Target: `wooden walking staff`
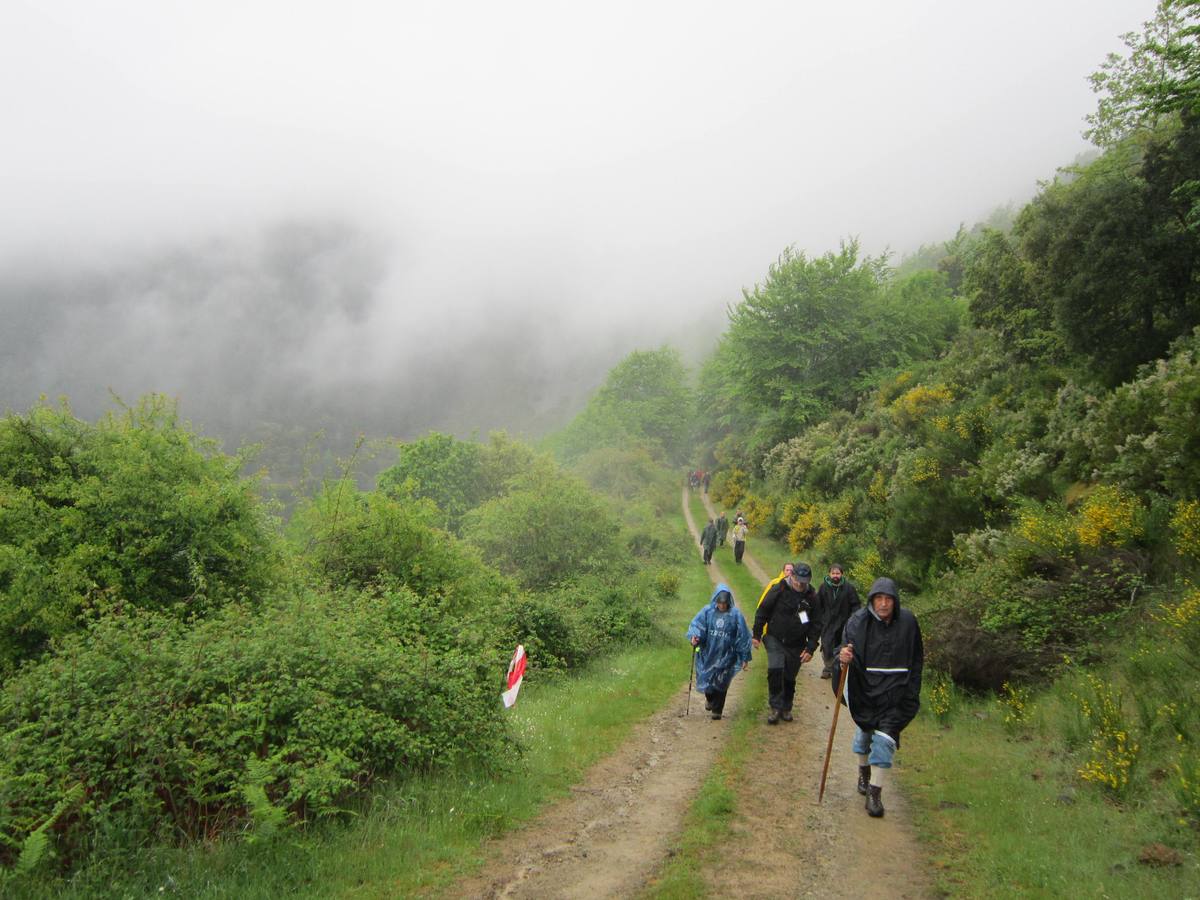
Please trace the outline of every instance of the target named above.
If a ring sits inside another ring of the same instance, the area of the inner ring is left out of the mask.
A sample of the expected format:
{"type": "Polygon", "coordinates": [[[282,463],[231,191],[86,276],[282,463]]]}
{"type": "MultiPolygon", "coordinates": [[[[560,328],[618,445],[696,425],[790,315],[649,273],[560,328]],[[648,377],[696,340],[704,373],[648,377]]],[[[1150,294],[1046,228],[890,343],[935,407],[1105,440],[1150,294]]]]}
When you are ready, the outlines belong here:
{"type": "Polygon", "coordinates": [[[836,695],[835,710],[829,734],[823,770],[819,789],[818,804],[822,802],[832,750],[833,742],[841,706],[846,677],[850,666],[843,663],[839,677],[836,695]]]}

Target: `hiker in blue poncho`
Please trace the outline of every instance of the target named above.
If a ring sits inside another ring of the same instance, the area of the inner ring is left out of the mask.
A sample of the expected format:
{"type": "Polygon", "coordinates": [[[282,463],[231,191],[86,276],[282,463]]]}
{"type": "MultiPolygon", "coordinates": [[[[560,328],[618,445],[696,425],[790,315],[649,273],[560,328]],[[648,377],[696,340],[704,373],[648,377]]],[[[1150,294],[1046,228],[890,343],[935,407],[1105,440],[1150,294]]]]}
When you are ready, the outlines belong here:
{"type": "Polygon", "coordinates": [[[728,689],[737,671],[746,669],[751,658],[751,636],[749,628],[741,612],[734,604],[731,590],[722,582],[716,588],[708,605],[697,613],[686,634],[693,646],[699,648],[696,661],[697,688],[706,695],[706,709],[710,710],[714,720],[721,719],[728,689]]]}

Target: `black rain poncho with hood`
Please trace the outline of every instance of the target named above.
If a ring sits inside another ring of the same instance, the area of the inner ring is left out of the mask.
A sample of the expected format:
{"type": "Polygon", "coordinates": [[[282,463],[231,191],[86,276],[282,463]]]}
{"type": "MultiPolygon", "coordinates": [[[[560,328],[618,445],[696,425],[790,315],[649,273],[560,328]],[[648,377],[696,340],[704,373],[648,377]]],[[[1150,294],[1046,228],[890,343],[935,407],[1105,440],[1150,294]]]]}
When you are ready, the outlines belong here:
{"type": "Polygon", "coordinates": [[[879,578],[871,585],[866,606],[854,613],[845,625],[842,644],[853,644],[853,659],[848,672],[842,699],[858,727],[865,731],[882,731],[899,743],[901,731],[910,723],[919,710],[923,663],[923,648],[920,629],[915,616],[901,605],[898,587],[891,578],[879,578]],[[874,611],[874,600],[877,594],[888,594],[895,598],[894,612],[890,622],[884,623],[874,611]]]}

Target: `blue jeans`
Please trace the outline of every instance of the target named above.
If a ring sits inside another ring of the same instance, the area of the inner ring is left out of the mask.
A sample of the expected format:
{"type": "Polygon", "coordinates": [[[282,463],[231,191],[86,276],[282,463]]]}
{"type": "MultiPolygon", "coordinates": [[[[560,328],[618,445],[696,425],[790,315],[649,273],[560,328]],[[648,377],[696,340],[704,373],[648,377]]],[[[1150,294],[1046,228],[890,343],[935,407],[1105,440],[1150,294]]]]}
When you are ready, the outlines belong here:
{"type": "Polygon", "coordinates": [[[872,731],[868,732],[856,727],[852,748],[855,754],[869,754],[868,764],[880,768],[890,768],[896,749],[896,742],[892,737],[881,731],[872,731]]]}

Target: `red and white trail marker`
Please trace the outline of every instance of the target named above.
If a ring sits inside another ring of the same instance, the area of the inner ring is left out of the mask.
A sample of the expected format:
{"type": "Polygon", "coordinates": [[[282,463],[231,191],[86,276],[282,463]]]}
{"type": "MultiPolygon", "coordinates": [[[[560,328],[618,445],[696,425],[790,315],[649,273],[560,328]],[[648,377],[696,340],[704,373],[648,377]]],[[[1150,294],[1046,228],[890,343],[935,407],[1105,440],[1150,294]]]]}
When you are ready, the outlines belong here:
{"type": "Polygon", "coordinates": [[[525,671],[527,659],[524,645],[518,645],[508,668],[507,677],[507,689],[501,694],[505,708],[510,708],[515,704],[525,671]]]}

